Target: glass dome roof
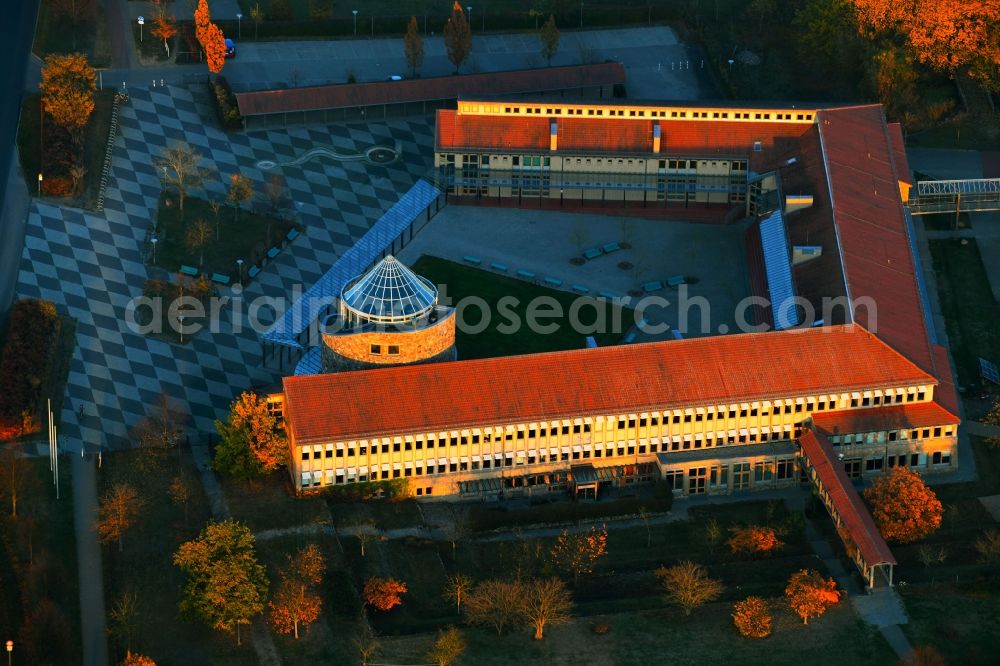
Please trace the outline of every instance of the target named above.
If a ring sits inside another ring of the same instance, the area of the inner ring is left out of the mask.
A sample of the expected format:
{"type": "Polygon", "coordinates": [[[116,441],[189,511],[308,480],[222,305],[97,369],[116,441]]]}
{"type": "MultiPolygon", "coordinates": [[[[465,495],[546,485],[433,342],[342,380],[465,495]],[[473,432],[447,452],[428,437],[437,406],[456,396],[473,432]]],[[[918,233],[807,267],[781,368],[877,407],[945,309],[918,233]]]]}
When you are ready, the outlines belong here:
{"type": "Polygon", "coordinates": [[[437,289],[429,282],[411,271],[389,254],[367,273],[345,287],[341,295],[343,305],[363,320],[380,323],[399,323],[418,318],[427,313],[436,305],[438,296],[437,289]]]}

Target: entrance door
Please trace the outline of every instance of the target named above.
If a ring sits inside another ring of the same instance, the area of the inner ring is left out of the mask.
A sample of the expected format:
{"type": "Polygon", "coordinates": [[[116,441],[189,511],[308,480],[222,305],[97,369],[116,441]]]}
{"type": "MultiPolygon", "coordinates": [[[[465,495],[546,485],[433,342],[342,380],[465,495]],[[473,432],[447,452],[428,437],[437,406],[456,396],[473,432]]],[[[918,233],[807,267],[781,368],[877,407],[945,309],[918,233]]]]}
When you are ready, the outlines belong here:
{"type": "Polygon", "coordinates": [[[703,494],[706,492],[707,477],[707,467],[688,468],[688,491],[690,495],[703,494]]]}
{"type": "Polygon", "coordinates": [[[751,468],[749,462],[745,462],[741,463],[733,463],[733,491],[748,490],[750,487],[750,476],[751,468]]]}

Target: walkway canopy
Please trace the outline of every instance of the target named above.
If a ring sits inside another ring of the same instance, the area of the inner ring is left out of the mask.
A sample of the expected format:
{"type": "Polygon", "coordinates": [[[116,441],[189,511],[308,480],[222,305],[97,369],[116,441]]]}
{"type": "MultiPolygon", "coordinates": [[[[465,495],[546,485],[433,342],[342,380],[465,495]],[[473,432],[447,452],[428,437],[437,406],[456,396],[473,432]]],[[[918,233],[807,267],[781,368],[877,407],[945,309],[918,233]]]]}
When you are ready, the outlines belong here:
{"type": "Polygon", "coordinates": [[[811,429],[799,438],[803,456],[803,466],[838,528],[852,558],[865,578],[869,588],[875,587],[879,581],[875,575],[880,572],[885,578],[885,582],[892,585],[892,567],[897,563],[859,495],[852,484],[825,434],[811,429]]]}

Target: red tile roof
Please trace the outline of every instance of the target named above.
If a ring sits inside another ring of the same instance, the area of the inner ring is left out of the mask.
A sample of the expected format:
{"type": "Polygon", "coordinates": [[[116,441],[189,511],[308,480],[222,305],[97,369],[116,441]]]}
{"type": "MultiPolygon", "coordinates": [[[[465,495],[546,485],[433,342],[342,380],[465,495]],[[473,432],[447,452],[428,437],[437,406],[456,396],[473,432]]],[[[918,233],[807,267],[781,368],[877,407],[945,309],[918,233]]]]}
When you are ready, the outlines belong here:
{"type": "Polygon", "coordinates": [[[889,548],[860,497],[847,476],[842,464],[840,464],[827,437],[814,431],[807,431],[798,439],[804,454],[815,469],[817,475],[830,497],[847,530],[868,566],[885,563],[896,565],[896,561],[889,548]]]}
{"type": "Polygon", "coordinates": [[[547,151],[550,145],[550,123],[554,120],[558,127],[558,152],[653,153],[653,125],[658,122],[661,126],[661,153],[668,156],[687,155],[745,155],[751,152],[756,141],[761,141],[763,151],[770,151],[783,140],[789,142],[809,130],[813,125],[771,122],[750,123],[719,120],[636,119],[595,117],[503,116],[460,114],[456,110],[442,109],[437,112],[436,147],[440,149],[459,149],[463,148],[547,151]]]}
{"type": "Polygon", "coordinates": [[[957,425],[960,419],[935,402],[923,402],[861,409],[855,409],[813,414],[812,419],[815,426],[829,434],[863,433],[949,425],[957,425]]]}
{"type": "Polygon", "coordinates": [[[892,146],[893,156],[896,172],[900,180],[912,185],[912,178],[905,150],[905,142],[900,122],[887,123],[887,128],[892,146]]]}
{"type": "Polygon", "coordinates": [[[289,112],[349,108],[373,105],[449,100],[465,97],[491,96],[591,88],[625,83],[625,72],[621,63],[601,63],[597,64],[414,79],[320,86],[236,93],[237,104],[241,114],[247,116],[289,112]]]}
{"type": "Polygon", "coordinates": [[[503,424],[729,402],[774,399],[847,390],[934,383],[934,379],[859,326],[844,326],[758,334],[744,334],[527,355],[284,378],[285,413],[292,438],[301,443],[503,424]],[[774,363],[770,369],[761,362],[774,363]]]}
{"type": "Polygon", "coordinates": [[[850,297],[856,302],[865,296],[875,302],[876,308],[857,307],[856,322],[872,331],[927,372],[934,372],[931,346],[923,313],[907,226],[899,196],[897,172],[893,163],[891,141],[880,105],[871,105],[819,111],[819,128],[825,155],[830,188],[833,194],[833,209],[850,297]]]}

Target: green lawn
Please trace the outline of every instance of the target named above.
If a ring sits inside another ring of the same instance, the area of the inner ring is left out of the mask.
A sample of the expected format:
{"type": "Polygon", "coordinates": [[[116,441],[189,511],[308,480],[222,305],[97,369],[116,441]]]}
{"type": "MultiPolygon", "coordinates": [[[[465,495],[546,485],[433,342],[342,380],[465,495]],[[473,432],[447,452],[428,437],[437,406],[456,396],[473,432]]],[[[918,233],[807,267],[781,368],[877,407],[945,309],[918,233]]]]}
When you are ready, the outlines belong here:
{"type": "MultiPolygon", "coordinates": [[[[96,200],[107,147],[115,90],[107,88],[95,94],[95,109],[85,130],[83,140],[84,191],[80,198],[79,205],[92,206],[96,200]]],[[[17,140],[23,176],[29,191],[33,196],[37,191],[38,185],[37,177],[38,173],[47,174],[46,165],[41,164],[41,141],[40,94],[23,96],[17,140]]]]}
{"type": "Polygon", "coordinates": [[[900,589],[910,621],[903,629],[913,645],[932,645],[944,658],[947,664],[995,664],[997,652],[996,640],[1000,633],[1000,587],[995,577],[961,584],[941,584],[933,586],[911,586],[900,589]]]}
{"type": "Polygon", "coordinates": [[[982,356],[1000,363],[1000,307],[994,298],[986,274],[984,264],[975,239],[967,239],[967,245],[955,239],[929,241],[937,278],[941,308],[946,320],[950,347],[957,366],[959,383],[963,385],[976,384],[979,380],[978,357],[982,356]]]}
{"type": "Polygon", "coordinates": [[[469,306],[464,312],[465,332],[460,320],[456,338],[459,359],[468,359],[583,348],[586,336],[593,334],[599,346],[618,344],[624,334],[634,323],[634,311],[602,301],[540,286],[434,257],[424,255],[411,266],[415,272],[436,284],[454,307],[466,299],[469,306]],[[541,297],[554,300],[562,314],[558,317],[538,317],[539,323],[546,325],[554,323],[558,326],[553,333],[533,332],[526,323],[526,313],[531,302],[541,297]],[[594,325],[598,310],[602,312],[608,325],[602,333],[576,332],[570,328],[570,306],[576,301],[587,304],[580,309],[579,318],[584,327],[594,325]],[[484,330],[475,333],[483,324],[482,309],[471,302],[474,297],[486,303],[490,317],[484,330]],[[508,326],[513,318],[506,315],[508,308],[499,304],[505,298],[520,325],[508,326]]]}
{"type": "Polygon", "coordinates": [[[276,529],[329,522],[329,515],[324,501],[318,497],[296,498],[291,493],[287,470],[282,469],[262,478],[247,483],[226,477],[221,479],[233,517],[246,523],[254,532],[271,529],[276,529]]]}
{"type": "Polygon", "coordinates": [[[302,226],[290,221],[266,216],[243,210],[235,217],[233,207],[224,204],[220,209],[217,217],[206,200],[189,196],[185,198],[183,216],[178,208],[176,196],[171,194],[160,197],[156,231],[159,241],[156,248],[156,265],[171,272],[177,272],[183,264],[202,269],[202,273],[228,275],[232,283],[239,282],[237,259],[244,259],[243,278],[247,282],[250,267],[261,262],[270,248],[281,243],[292,228],[301,230],[302,226]],[[185,236],[192,223],[204,219],[216,232],[203,247],[203,264],[201,253],[188,249],[185,236]]]}
{"type": "Polygon", "coordinates": [[[567,502],[564,497],[552,503],[538,502],[526,507],[509,509],[502,505],[490,506],[468,506],[471,525],[474,530],[481,531],[537,524],[571,522],[581,520],[598,520],[604,517],[638,514],[641,507],[645,507],[650,513],[668,511],[672,504],[671,499],[651,499],[629,498],[575,503],[567,502]]]}
{"type": "Polygon", "coordinates": [[[327,503],[335,525],[342,526],[366,520],[372,520],[378,529],[383,530],[417,527],[423,524],[423,518],[420,510],[415,500],[390,501],[344,502],[331,501],[327,503]]]}
{"type": "Polygon", "coordinates": [[[964,149],[980,150],[987,146],[995,145],[1000,137],[1000,121],[996,116],[988,117],[979,117],[966,114],[960,114],[954,118],[927,130],[907,135],[907,147],[923,148],[964,149]]]}

